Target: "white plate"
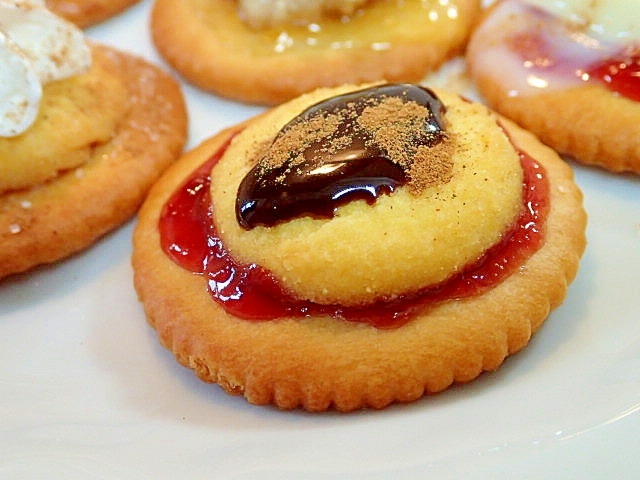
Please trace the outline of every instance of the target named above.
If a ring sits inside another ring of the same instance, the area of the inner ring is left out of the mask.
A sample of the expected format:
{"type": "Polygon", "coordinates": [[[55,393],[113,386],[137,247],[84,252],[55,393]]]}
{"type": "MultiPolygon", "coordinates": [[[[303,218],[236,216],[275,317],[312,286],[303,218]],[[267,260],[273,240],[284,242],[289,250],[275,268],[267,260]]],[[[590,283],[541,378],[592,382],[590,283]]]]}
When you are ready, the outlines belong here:
{"type": "MultiPolygon", "coordinates": [[[[408,405],[346,415],[287,412],[252,405],[198,380],[159,345],[155,331],[148,326],[134,291],[129,257],[132,221],[85,252],[55,266],[38,269],[0,283],[0,478],[167,479],[172,478],[289,479],[542,478],[563,479],[638,478],[640,467],[640,179],[576,166],[576,173],[590,217],[588,230],[589,246],[565,303],[553,313],[527,349],[508,360],[502,368],[469,384],[408,405]]],[[[227,102],[185,85],[191,118],[190,147],[222,128],[255,114],[260,109],[227,102]]],[[[88,31],[92,38],[161,62],[151,46],[147,25],[151,1],[144,1],[120,17],[88,31]]]]}

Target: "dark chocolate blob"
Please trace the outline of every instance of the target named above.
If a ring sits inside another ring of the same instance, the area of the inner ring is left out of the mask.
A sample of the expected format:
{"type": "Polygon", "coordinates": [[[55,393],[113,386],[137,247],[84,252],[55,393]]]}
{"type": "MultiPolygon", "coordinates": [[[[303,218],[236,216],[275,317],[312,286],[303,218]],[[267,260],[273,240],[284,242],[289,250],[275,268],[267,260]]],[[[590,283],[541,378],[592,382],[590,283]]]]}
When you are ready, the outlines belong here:
{"type": "Polygon", "coordinates": [[[269,226],[304,215],[316,218],[332,218],[337,207],[354,200],[364,200],[371,204],[381,195],[390,193],[408,181],[408,165],[402,162],[394,161],[388,151],[374,140],[372,132],[358,125],[358,118],[366,108],[379,105],[387,98],[398,97],[404,103],[413,102],[427,109],[428,113],[418,131],[410,137],[411,149],[421,146],[429,147],[441,142],[445,135],[442,117],[444,106],[431,90],[416,85],[404,84],[390,84],[335,97],[311,106],[282,128],[274,140],[273,145],[286,133],[301,123],[333,116],[339,120],[335,129],[329,136],[308,139],[299,149],[288,152],[289,156],[278,164],[260,161],[245,177],[239,186],[236,202],[236,214],[239,225],[248,230],[258,225],[269,226]]]}

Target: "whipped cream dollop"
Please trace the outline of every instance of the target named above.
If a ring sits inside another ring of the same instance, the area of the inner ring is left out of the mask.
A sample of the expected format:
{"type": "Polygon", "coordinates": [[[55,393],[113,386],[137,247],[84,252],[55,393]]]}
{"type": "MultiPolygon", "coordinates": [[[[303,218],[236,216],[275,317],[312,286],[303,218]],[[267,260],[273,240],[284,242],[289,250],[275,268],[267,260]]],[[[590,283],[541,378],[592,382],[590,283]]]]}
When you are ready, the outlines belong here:
{"type": "Polygon", "coordinates": [[[37,117],[42,96],[42,89],[44,84],[85,72],[91,66],[91,55],[82,30],[71,23],[55,15],[46,8],[44,0],[0,0],[0,137],[15,137],[27,130],[37,117]]]}
{"type": "Polygon", "coordinates": [[[640,40],[640,1],[636,0],[526,0],[525,3],[535,6],[573,23],[584,26],[590,33],[612,38],[640,40]]]}

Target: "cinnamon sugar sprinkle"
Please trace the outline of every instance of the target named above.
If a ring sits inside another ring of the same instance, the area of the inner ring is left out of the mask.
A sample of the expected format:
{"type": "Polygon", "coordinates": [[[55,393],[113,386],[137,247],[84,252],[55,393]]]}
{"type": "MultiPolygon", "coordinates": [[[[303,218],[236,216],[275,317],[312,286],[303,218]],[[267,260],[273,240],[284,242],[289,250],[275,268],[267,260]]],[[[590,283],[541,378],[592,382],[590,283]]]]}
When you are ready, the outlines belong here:
{"type": "Polygon", "coordinates": [[[297,117],[280,131],[271,144],[267,142],[256,150],[259,169],[269,170],[289,163],[289,169],[293,169],[305,162],[313,161],[322,162],[316,158],[332,157],[353,149],[365,149],[385,156],[403,168],[408,180],[406,186],[412,194],[419,194],[428,188],[449,182],[452,177],[454,144],[450,134],[440,131],[429,131],[427,121],[433,114],[428,108],[412,100],[407,100],[394,96],[367,97],[357,102],[348,102],[341,108],[319,111],[309,118],[297,117]],[[313,156],[305,155],[310,149],[319,154],[313,156]]]}

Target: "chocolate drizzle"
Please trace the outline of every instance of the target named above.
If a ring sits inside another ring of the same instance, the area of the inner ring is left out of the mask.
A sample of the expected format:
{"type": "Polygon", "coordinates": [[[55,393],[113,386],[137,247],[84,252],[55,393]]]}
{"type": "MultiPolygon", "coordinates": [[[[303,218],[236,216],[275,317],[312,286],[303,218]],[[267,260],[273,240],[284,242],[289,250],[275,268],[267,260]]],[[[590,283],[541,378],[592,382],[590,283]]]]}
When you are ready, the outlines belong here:
{"type": "MultiPolygon", "coordinates": [[[[426,155],[446,138],[443,118],[444,106],[431,90],[416,85],[392,84],[372,88],[331,98],[310,107],[282,128],[266,151],[240,184],[236,201],[236,213],[239,224],[247,230],[259,225],[272,226],[279,222],[306,215],[316,218],[331,218],[338,207],[354,200],[364,200],[371,204],[381,195],[391,193],[398,187],[411,181],[413,175],[412,168],[416,160],[426,155]]],[[[440,175],[440,181],[447,181],[446,175],[440,175]]],[[[424,171],[424,165],[417,170],[424,171]]]]}

